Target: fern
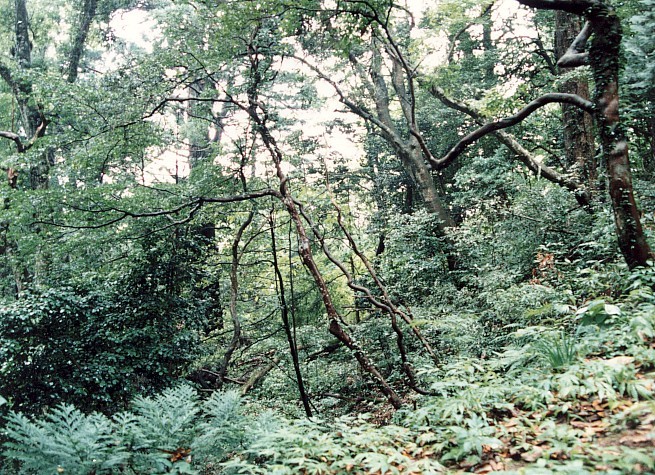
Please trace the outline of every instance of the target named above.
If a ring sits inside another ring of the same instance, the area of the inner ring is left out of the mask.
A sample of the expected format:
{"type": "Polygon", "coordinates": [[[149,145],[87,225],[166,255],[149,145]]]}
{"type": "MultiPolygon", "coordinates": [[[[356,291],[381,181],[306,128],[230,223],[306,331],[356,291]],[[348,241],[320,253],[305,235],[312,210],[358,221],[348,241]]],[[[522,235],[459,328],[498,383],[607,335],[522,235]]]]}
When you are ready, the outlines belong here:
{"type": "Polygon", "coordinates": [[[230,473],[292,474],[303,473],[311,474],[345,473],[357,474],[382,473],[396,474],[405,473],[439,473],[443,467],[431,455],[432,449],[417,443],[422,434],[430,434],[426,440],[432,441],[434,434],[430,432],[417,433],[395,425],[381,427],[368,423],[365,417],[354,418],[342,417],[330,424],[323,421],[299,421],[291,422],[280,420],[276,429],[259,432],[259,436],[242,456],[234,458],[221,466],[230,473]]]}
{"type": "Polygon", "coordinates": [[[128,453],[122,448],[115,445],[112,433],[112,422],[100,414],[85,415],[70,405],[60,405],[51,411],[43,421],[32,421],[21,414],[13,414],[9,416],[6,433],[10,441],[5,444],[6,449],[4,455],[21,463],[21,473],[64,473],[85,475],[89,473],[111,473],[111,468],[124,462],[128,457],[128,453]]]}
{"type": "Polygon", "coordinates": [[[17,462],[21,474],[46,474],[63,473],[76,475],[124,473],[129,474],[160,473],[198,473],[191,465],[209,461],[220,462],[246,440],[250,421],[240,413],[240,400],[237,393],[215,393],[201,406],[196,392],[188,386],[178,386],[152,398],[141,397],[134,401],[132,412],[118,413],[111,419],[97,413],[86,415],[69,405],[58,406],[40,420],[32,420],[18,413],[9,414],[3,455],[8,459],[17,462]]]}
{"type": "Polygon", "coordinates": [[[151,446],[164,450],[174,450],[180,447],[189,447],[197,430],[196,419],[199,412],[197,393],[190,386],[179,386],[165,391],[160,395],[153,398],[139,397],[133,402],[133,410],[138,419],[138,424],[143,430],[144,444],[146,440],[151,446]]]}
{"type": "Polygon", "coordinates": [[[248,422],[241,412],[241,400],[238,391],[231,391],[227,392],[216,392],[203,404],[203,412],[206,418],[200,426],[200,434],[193,444],[193,452],[206,461],[215,461],[223,459],[228,453],[238,447],[243,447],[246,443],[248,422]]]}

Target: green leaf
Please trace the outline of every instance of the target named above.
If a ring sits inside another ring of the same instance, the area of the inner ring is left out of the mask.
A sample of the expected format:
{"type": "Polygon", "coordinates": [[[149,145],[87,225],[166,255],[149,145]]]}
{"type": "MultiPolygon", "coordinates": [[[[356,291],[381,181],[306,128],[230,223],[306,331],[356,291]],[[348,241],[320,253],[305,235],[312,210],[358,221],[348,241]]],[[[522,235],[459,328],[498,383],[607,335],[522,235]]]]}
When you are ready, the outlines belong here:
{"type": "Polygon", "coordinates": [[[619,307],[615,305],[609,304],[605,304],[604,307],[605,313],[612,316],[617,315],[615,316],[621,315],[621,311],[619,307]]]}

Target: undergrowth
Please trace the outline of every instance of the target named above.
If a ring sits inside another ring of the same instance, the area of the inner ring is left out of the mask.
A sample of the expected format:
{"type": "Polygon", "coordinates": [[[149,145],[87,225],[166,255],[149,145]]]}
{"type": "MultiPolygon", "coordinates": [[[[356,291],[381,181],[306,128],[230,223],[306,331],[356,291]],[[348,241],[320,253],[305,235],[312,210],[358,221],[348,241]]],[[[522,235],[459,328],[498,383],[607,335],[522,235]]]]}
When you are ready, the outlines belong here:
{"type": "MultiPolygon", "coordinates": [[[[140,474],[147,473],[256,474],[410,474],[463,472],[520,474],[653,473],[655,469],[655,405],[653,399],[655,368],[655,271],[646,268],[614,281],[623,285],[610,296],[603,291],[584,299],[567,298],[544,309],[552,320],[546,324],[532,308],[523,325],[510,324],[502,331],[504,345],[480,358],[464,353],[437,367],[426,364],[417,372],[432,396],[406,396],[407,406],[394,414],[390,423],[380,425],[375,414],[307,419],[287,418],[262,409],[256,402],[242,399],[236,392],[217,392],[205,399],[189,386],[178,386],[152,398],[137,398],[129,411],[113,415],[85,414],[70,405],[60,405],[36,420],[11,412],[4,430],[3,473],[38,474],[140,474]]],[[[609,281],[603,276],[593,276],[596,285],[609,281]]]]}

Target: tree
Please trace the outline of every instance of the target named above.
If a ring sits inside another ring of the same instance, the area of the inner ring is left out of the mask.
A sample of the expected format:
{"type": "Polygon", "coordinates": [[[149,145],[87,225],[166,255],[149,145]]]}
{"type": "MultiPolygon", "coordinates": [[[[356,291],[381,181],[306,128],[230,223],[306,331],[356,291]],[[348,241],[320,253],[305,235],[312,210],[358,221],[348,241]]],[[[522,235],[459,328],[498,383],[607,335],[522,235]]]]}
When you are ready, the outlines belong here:
{"type": "Polygon", "coordinates": [[[637,139],[644,144],[646,152],[642,154],[642,161],[644,170],[649,177],[655,170],[655,86],[655,64],[652,59],[655,48],[654,36],[655,28],[655,15],[652,2],[648,0],[642,0],[635,5],[640,12],[632,17],[629,26],[634,34],[625,42],[626,56],[625,82],[627,87],[626,96],[629,111],[633,120],[631,124],[637,139]]]}
{"type": "MultiPolygon", "coordinates": [[[[0,132],[0,137],[15,141],[17,153],[22,154],[34,146],[36,140],[44,136],[51,119],[47,118],[45,107],[35,95],[33,51],[35,38],[31,34],[31,21],[26,0],[15,0],[14,17],[14,45],[10,48],[13,59],[13,68],[0,62],[0,75],[11,91],[19,109],[18,124],[11,124],[21,132],[19,134],[12,130],[0,132]]],[[[71,41],[67,57],[64,77],[67,82],[72,83],[76,81],[83,56],[90,28],[96,14],[97,0],[84,0],[81,11],[71,35],[71,41]]],[[[54,151],[47,149],[41,152],[36,164],[29,166],[29,185],[32,189],[47,188],[49,181],[48,171],[54,164],[54,151]]],[[[8,173],[11,185],[16,186],[16,168],[9,168],[8,173]]],[[[35,69],[41,69],[44,65],[40,65],[35,69]]]]}
{"type": "MultiPolygon", "coordinates": [[[[562,104],[562,130],[565,162],[570,169],[576,170],[581,182],[585,183],[588,189],[592,190],[596,188],[597,172],[597,166],[594,156],[594,149],[593,126],[591,115],[570,104],[562,104]]],[[[555,14],[555,33],[554,50],[556,59],[564,56],[581,28],[580,20],[577,16],[558,10],[555,14]]],[[[589,84],[585,76],[566,80],[560,87],[559,92],[578,95],[584,99],[589,99],[589,84]]],[[[572,71],[565,67],[559,67],[557,72],[562,76],[572,71]]]]}
{"type": "Polygon", "coordinates": [[[609,190],[620,249],[629,267],[644,266],[651,257],[651,251],[643,231],[632,187],[632,182],[625,127],[620,121],[619,112],[619,80],[621,29],[621,23],[615,11],[606,3],[598,1],[536,0],[518,0],[522,4],[536,8],[557,10],[585,17],[586,23],[564,56],[558,61],[561,66],[575,67],[585,64],[590,64],[595,83],[594,102],[594,115],[597,125],[609,182],[609,190]]]}
{"type": "Polygon", "coordinates": [[[550,103],[563,103],[572,105],[592,115],[595,119],[609,183],[609,190],[619,247],[629,268],[646,265],[652,254],[643,231],[633,192],[626,136],[623,125],[619,119],[619,50],[621,38],[621,25],[615,11],[603,2],[570,2],[566,0],[518,0],[521,4],[539,9],[558,10],[586,18],[585,25],[568,48],[567,53],[557,61],[559,66],[571,68],[587,64],[591,66],[595,87],[593,101],[589,101],[577,94],[565,93],[548,93],[534,100],[514,115],[501,120],[484,124],[479,113],[468,106],[448,99],[439,88],[432,86],[431,91],[444,102],[476,119],[483,126],[464,137],[443,157],[434,163],[432,167],[446,166],[459,156],[464,149],[480,138],[491,133],[495,134],[509,147],[517,151],[517,155],[532,169],[541,173],[550,180],[561,183],[576,193],[582,204],[588,202],[588,196],[581,185],[538,163],[527,153],[521,152],[523,147],[501,130],[519,123],[535,111],[550,103]],[[584,51],[590,38],[588,51],[584,51]]]}
{"type": "MultiPolygon", "coordinates": [[[[340,102],[352,113],[367,123],[372,133],[380,135],[393,151],[420,197],[425,208],[439,218],[439,231],[442,237],[455,223],[442,197],[436,180],[429,165],[432,155],[417,119],[418,100],[415,67],[410,61],[407,51],[409,47],[409,37],[414,21],[409,11],[401,9],[386,1],[376,2],[345,2],[335,8],[327,7],[308,9],[299,9],[302,13],[319,19],[321,27],[317,30],[304,32],[309,38],[302,41],[303,51],[293,55],[321,79],[331,85],[340,102]],[[325,57],[324,43],[332,44],[337,52],[336,70],[349,66],[351,71],[349,75],[350,90],[345,89],[326,71],[314,64],[314,59],[325,57]],[[399,105],[401,115],[393,114],[394,105],[399,105]]],[[[446,249],[449,268],[453,270],[457,267],[456,256],[446,249]]]]}

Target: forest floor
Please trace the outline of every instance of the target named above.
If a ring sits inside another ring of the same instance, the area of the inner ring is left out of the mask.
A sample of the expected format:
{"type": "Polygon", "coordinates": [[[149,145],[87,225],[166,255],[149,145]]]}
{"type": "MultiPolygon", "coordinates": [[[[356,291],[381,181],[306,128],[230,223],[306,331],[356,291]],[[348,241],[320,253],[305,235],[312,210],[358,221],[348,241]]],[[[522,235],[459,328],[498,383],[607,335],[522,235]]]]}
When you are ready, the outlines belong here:
{"type": "MultiPolygon", "coordinates": [[[[620,325],[600,331],[599,345],[584,357],[572,358],[569,364],[556,368],[525,364],[506,374],[489,368],[503,368],[502,353],[482,363],[476,361],[474,374],[463,384],[446,396],[424,404],[425,423],[416,418],[402,425],[416,427],[422,424],[422,437],[430,441],[426,433],[436,434],[437,443],[426,444],[424,450],[414,449],[413,456],[415,460],[435,458],[443,465],[442,469],[430,473],[459,473],[535,475],[568,474],[655,474],[655,366],[651,358],[655,355],[655,338],[631,327],[620,325]],[[531,401],[541,401],[531,406],[531,401]],[[454,412],[448,407],[458,407],[454,412]],[[632,338],[634,343],[625,345],[632,338]]],[[[461,363],[454,379],[467,379],[461,375],[471,368],[461,363]]],[[[390,414],[381,410],[375,418],[379,423],[390,414]]],[[[427,472],[405,471],[399,465],[400,473],[414,474],[427,472]]],[[[589,343],[580,337],[578,347],[589,343]]],[[[648,312],[649,321],[655,319],[653,312],[648,312]]]]}
{"type": "MultiPolygon", "coordinates": [[[[428,363],[416,368],[422,384],[431,395],[405,395],[405,407],[395,412],[388,404],[368,405],[361,403],[341,408],[348,417],[312,422],[294,421],[276,434],[267,434],[259,446],[270,456],[262,473],[304,474],[396,475],[486,473],[512,475],[603,474],[608,475],[655,474],[655,271],[624,279],[621,290],[607,292],[601,285],[599,292],[573,297],[573,293],[557,292],[557,298],[569,296],[568,300],[553,300],[540,307],[515,304],[525,315],[507,323],[500,318],[492,323],[499,329],[497,341],[483,340],[478,352],[456,353],[437,367],[428,363]]],[[[450,326],[460,317],[455,311],[443,317],[450,326]]],[[[532,290],[522,286],[516,296],[532,290]]]]}
{"type": "Polygon", "coordinates": [[[504,443],[503,449],[496,451],[485,445],[482,461],[476,464],[460,463],[454,473],[475,473],[482,474],[507,471],[519,473],[587,473],[591,471],[601,473],[655,473],[652,469],[652,458],[655,453],[655,414],[653,404],[625,399],[614,404],[584,401],[569,406],[565,415],[556,411],[518,412],[499,422],[498,438],[504,443]],[[555,424],[560,434],[575,434],[574,445],[559,446],[544,436],[543,423],[550,420],[555,424]],[[581,460],[564,466],[561,461],[581,460]],[[623,458],[627,451],[631,457],[629,461],[623,458]]]}
{"type": "MultiPolygon", "coordinates": [[[[579,474],[595,473],[618,474],[655,474],[655,401],[627,395],[613,400],[601,400],[597,397],[560,400],[556,399],[544,410],[527,411],[514,408],[504,414],[488,414],[494,421],[495,430],[494,437],[502,442],[502,446],[496,447],[484,444],[482,456],[470,460],[465,459],[446,469],[446,473],[506,473],[531,475],[560,473],[579,474]]],[[[637,363],[635,377],[646,391],[655,391],[655,371],[651,368],[647,371],[637,363]]],[[[616,356],[611,358],[595,357],[594,361],[615,369],[636,364],[633,356],[616,356]]],[[[650,341],[650,347],[655,350],[655,341],[650,341]]]]}

